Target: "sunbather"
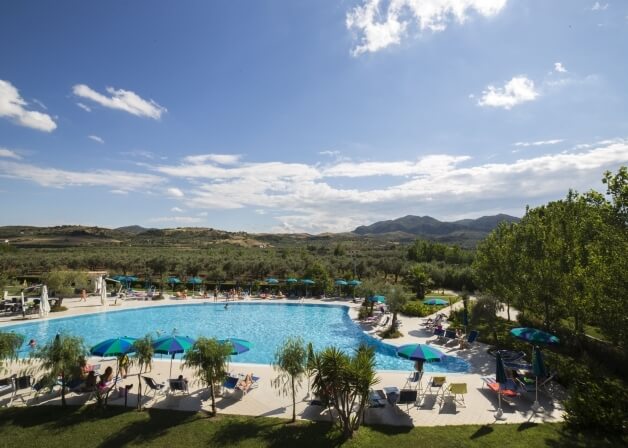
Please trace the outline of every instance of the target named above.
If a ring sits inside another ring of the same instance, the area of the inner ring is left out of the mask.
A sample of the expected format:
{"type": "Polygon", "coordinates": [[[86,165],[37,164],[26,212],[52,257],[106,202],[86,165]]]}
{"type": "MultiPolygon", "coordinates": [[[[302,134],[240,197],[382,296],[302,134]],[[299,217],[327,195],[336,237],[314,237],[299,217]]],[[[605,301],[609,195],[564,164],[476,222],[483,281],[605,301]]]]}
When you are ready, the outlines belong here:
{"type": "Polygon", "coordinates": [[[236,387],[241,390],[244,392],[242,393],[247,393],[249,389],[250,389],[254,382],[253,377],[253,373],[248,373],[244,378],[239,381],[236,387]]]}

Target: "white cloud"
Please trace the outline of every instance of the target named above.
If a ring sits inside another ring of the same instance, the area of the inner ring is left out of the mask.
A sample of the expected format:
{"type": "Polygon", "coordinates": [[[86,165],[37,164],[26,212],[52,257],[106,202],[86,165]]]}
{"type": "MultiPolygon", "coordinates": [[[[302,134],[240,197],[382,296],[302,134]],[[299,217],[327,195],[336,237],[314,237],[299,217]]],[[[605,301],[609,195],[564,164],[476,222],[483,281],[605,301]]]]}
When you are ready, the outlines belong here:
{"type": "Polygon", "coordinates": [[[89,99],[107,108],[122,110],[137,116],[155,119],[160,119],[162,114],[168,111],[153,100],[145,100],[132,91],[107,87],[106,90],[110,96],[104,95],[95,91],[85,84],[78,84],[73,87],[73,93],[79,97],[89,99]]]}
{"type": "Polygon", "coordinates": [[[514,77],[502,87],[496,87],[490,84],[483,92],[477,104],[480,106],[505,108],[504,109],[508,110],[517,105],[534,100],[539,96],[539,92],[535,88],[534,82],[525,76],[521,75],[514,77]]]}
{"type": "Polygon", "coordinates": [[[88,135],[88,138],[101,144],[104,144],[104,140],[100,137],[95,135],[88,135]]]}
{"type": "Polygon", "coordinates": [[[555,62],[554,65],[554,71],[558,73],[567,73],[567,71],[566,69],[561,62],[555,62]]]}
{"type": "Polygon", "coordinates": [[[168,194],[173,197],[183,197],[184,195],[183,191],[178,188],[174,187],[173,187],[166,189],[167,194],[168,194]]]}
{"type": "Polygon", "coordinates": [[[180,208],[175,206],[176,207],[172,207],[171,210],[172,212],[181,213],[184,211],[184,210],[180,208]]]}
{"type": "Polygon", "coordinates": [[[48,109],[45,104],[41,101],[33,97],[32,102],[36,104],[41,108],[45,110],[47,110],[48,109]]]}
{"type": "Polygon", "coordinates": [[[201,219],[197,217],[183,216],[168,216],[164,217],[157,217],[149,219],[150,222],[159,223],[168,223],[185,224],[189,224],[201,222],[201,219]]]}
{"type": "Polygon", "coordinates": [[[521,147],[539,146],[548,145],[553,145],[558,144],[564,142],[564,139],[551,139],[549,140],[545,140],[529,142],[517,142],[513,144],[514,146],[521,147]]]}
{"type": "Polygon", "coordinates": [[[592,5],[591,10],[594,11],[603,11],[608,9],[609,5],[608,3],[602,4],[598,1],[597,1],[592,5]]]}
{"type": "Polygon", "coordinates": [[[208,216],[208,212],[201,212],[196,215],[200,217],[204,217],[208,216]]]}
{"type": "Polygon", "coordinates": [[[469,159],[471,157],[465,156],[429,155],[414,161],[383,162],[339,163],[322,170],[322,175],[326,177],[353,177],[376,176],[402,176],[419,175],[446,171],[456,164],[469,159]]]}
{"type": "Polygon", "coordinates": [[[90,112],[93,110],[90,107],[80,102],[77,102],[76,105],[82,109],[88,112],[90,112]]]}
{"type": "Polygon", "coordinates": [[[464,23],[472,12],[484,17],[491,17],[499,13],[506,4],[508,0],[362,0],[360,4],[346,14],[346,28],[356,33],[358,40],[358,45],[353,48],[352,53],[354,57],[367,52],[375,52],[391,45],[399,44],[409,31],[415,28],[420,31],[443,32],[451,22],[464,23]]]}
{"type": "Polygon", "coordinates": [[[334,150],[323,150],[325,151],[321,151],[317,154],[321,155],[333,157],[337,157],[341,154],[340,151],[334,150]]]}
{"type": "Polygon", "coordinates": [[[30,164],[0,160],[0,177],[25,180],[33,182],[45,187],[61,188],[70,187],[90,186],[97,187],[102,186],[124,191],[147,191],[147,185],[153,185],[162,181],[161,177],[149,174],[111,170],[73,171],[59,169],[48,167],[42,167],[30,164]]]}
{"type": "Polygon", "coordinates": [[[27,110],[28,103],[21,97],[17,89],[9,82],[0,79],[0,117],[5,117],[11,120],[16,124],[45,132],[50,132],[58,127],[50,115],[37,111],[27,110]]]}
{"type": "Polygon", "coordinates": [[[237,164],[241,157],[241,155],[233,154],[204,154],[200,155],[194,155],[185,157],[183,161],[193,164],[202,164],[206,162],[212,162],[223,165],[232,165],[237,164]]]}
{"type": "Polygon", "coordinates": [[[128,195],[128,191],[124,190],[116,189],[112,189],[114,190],[110,190],[110,193],[120,195],[128,195]]]}
{"type": "Polygon", "coordinates": [[[22,157],[14,151],[4,148],[0,147],[0,157],[10,158],[15,159],[21,159],[22,157]]]}

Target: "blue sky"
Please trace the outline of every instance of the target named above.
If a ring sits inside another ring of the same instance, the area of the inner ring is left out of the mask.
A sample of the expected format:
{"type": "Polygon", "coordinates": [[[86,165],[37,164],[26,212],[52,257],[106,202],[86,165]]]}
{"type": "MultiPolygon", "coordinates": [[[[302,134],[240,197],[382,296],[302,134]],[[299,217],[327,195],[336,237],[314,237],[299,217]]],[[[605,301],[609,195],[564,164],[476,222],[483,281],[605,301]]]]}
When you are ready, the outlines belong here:
{"type": "Polygon", "coordinates": [[[503,212],[521,216],[525,208],[563,197],[569,188],[603,190],[602,173],[628,163],[628,4],[622,1],[536,0],[319,0],[313,1],[119,2],[41,1],[1,2],[0,11],[0,225],[87,224],[114,227],[132,224],[154,227],[198,226],[262,232],[318,232],[351,230],[358,225],[413,214],[451,220],[503,212]]]}

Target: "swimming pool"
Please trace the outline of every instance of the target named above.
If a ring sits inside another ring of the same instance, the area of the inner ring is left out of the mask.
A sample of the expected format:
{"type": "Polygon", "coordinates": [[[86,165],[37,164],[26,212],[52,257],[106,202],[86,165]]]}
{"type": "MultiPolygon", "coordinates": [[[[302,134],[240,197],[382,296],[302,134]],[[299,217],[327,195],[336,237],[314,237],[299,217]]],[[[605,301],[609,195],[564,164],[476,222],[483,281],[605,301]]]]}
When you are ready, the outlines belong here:
{"type": "MultiPolygon", "coordinates": [[[[89,347],[105,339],[121,336],[141,337],[148,333],[155,337],[174,332],[194,338],[199,336],[214,337],[221,339],[232,337],[245,339],[253,343],[254,347],[248,352],[232,357],[233,362],[268,364],[273,360],[276,349],[287,336],[300,336],[307,342],[312,342],[316,351],[331,345],[349,352],[363,342],[375,347],[377,368],[381,370],[412,370],[413,362],[396,357],[395,347],[384,343],[364,333],[348,316],[348,307],[308,304],[270,303],[232,303],[225,310],[224,305],[204,302],[200,304],[172,305],[119,310],[72,317],[39,320],[23,324],[1,327],[0,331],[13,331],[25,335],[26,341],[34,339],[40,343],[50,340],[59,332],[82,336],[89,347]]],[[[468,372],[468,363],[456,357],[447,356],[442,363],[425,364],[425,371],[442,372],[468,372]]],[[[28,352],[26,345],[24,355],[28,352]]]]}

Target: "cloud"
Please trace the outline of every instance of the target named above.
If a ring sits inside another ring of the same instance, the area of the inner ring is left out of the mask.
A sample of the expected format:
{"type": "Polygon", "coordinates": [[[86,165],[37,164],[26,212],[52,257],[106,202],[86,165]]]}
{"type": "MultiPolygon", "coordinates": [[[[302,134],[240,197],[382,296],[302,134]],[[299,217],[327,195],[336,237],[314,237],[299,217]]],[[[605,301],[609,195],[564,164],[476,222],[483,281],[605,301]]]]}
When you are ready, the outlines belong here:
{"type": "Polygon", "coordinates": [[[21,97],[17,89],[9,82],[0,79],[0,117],[5,117],[11,120],[15,123],[22,126],[46,132],[52,132],[57,126],[50,115],[37,111],[27,110],[28,103],[21,97]]]}
{"type": "Polygon", "coordinates": [[[120,195],[127,195],[128,193],[128,191],[118,189],[117,189],[110,190],[110,193],[120,195]]]}
{"type": "Polygon", "coordinates": [[[0,177],[30,181],[45,187],[59,188],[88,186],[95,187],[110,187],[122,191],[146,191],[148,185],[156,184],[162,181],[161,177],[150,174],[110,170],[75,171],[65,170],[48,167],[42,167],[26,163],[22,163],[0,160],[0,177]]]}
{"type": "Polygon", "coordinates": [[[208,212],[199,212],[197,216],[201,217],[205,217],[208,216],[208,212]]]}
{"type": "Polygon", "coordinates": [[[502,108],[508,110],[517,105],[534,100],[539,97],[539,92],[535,88],[534,82],[525,76],[522,75],[514,77],[502,87],[497,87],[490,85],[483,91],[481,96],[477,103],[481,107],[493,107],[502,108]]]}
{"type": "Polygon", "coordinates": [[[400,44],[401,40],[407,35],[410,29],[417,29],[421,32],[426,31],[437,32],[444,31],[451,22],[464,23],[468,20],[469,14],[474,13],[483,17],[491,17],[498,14],[506,4],[508,0],[361,0],[361,4],[350,10],[346,16],[346,26],[348,30],[353,31],[356,35],[358,43],[351,51],[354,56],[369,52],[376,52],[389,46],[400,44]]]}
{"type": "Polygon", "coordinates": [[[181,213],[184,211],[184,210],[178,207],[172,207],[171,210],[172,212],[181,213]]]}
{"type": "Polygon", "coordinates": [[[110,96],[104,95],[95,91],[85,84],[78,84],[73,87],[73,92],[76,96],[94,101],[104,107],[115,109],[122,110],[137,116],[150,118],[158,120],[168,110],[152,100],[145,100],[132,91],[107,87],[106,91],[110,96]]]}
{"type": "Polygon", "coordinates": [[[549,140],[545,140],[529,142],[517,142],[513,144],[514,146],[521,147],[539,146],[548,145],[553,145],[558,144],[564,142],[564,139],[551,139],[549,140]]]}
{"type": "Polygon", "coordinates": [[[240,159],[242,155],[232,154],[205,154],[201,155],[194,155],[185,157],[183,161],[194,164],[202,164],[206,162],[214,162],[218,164],[225,165],[233,165],[237,163],[240,159]]]}
{"type": "Polygon", "coordinates": [[[566,69],[561,62],[555,62],[554,65],[554,71],[558,73],[567,73],[567,71],[566,69]]]}
{"type": "Polygon", "coordinates": [[[39,100],[33,97],[32,102],[36,104],[41,108],[45,110],[47,110],[48,109],[44,103],[39,100]]]}
{"type": "Polygon", "coordinates": [[[95,135],[88,135],[88,138],[101,144],[104,144],[104,140],[100,137],[95,135]]]}
{"type": "Polygon", "coordinates": [[[0,157],[16,159],[18,160],[22,158],[21,156],[14,151],[4,148],[0,147],[0,157]]]}
{"type": "MultiPolygon", "coordinates": [[[[481,214],[482,210],[514,209],[518,206],[522,214],[526,204],[539,198],[562,197],[569,188],[591,189],[606,169],[613,169],[628,162],[628,140],[618,139],[597,143],[586,149],[521,159],[508,163],[494,163],[472,164],[470,156],[441,154],[422,157],[416,160],[392,162],[370,161],[350,164],[337,162],[327,165],[286,164],[281,162],[245,163],[241,166],[217,171],[220,177],[204,176],[192,177],[193,183],[185,198],[186,206],[193,209],[227,210],[244,209],[258,214],[262,211],[270,216],[277,223],[271,230],[279,232],[310,232],[345,231],[363,223],[408,214],[430,214],[442,217],[467,213],[481,214]],[[332,186],[327,180],[338,178],[354,178],[355,188],[341,188],[332,186]],[[383,174],[389,176],[386,186],[380,186],[372,179],[383,174]],[[274,167],[271,176],[266,169],[268,165],[274,167]],[[289,165],[294,165],[294,174],[290,174],[289,165]]],[[[174,165],[174,177],[188,177],[189,173],[174,165]]],[[[555,144],[556,139],[536,142],[518,142],[527,145],[555,144]]],[[[205,173],[216,169],[201,164],[195,168],[205,173]]],[[[152,167],[163,174],[162,167],[152,167]]]]}
{"type": "Polygon", "coordinates": [[[149,219],[150,222],[159,223],[167,223],[188,224],[197,223],[202,221],[199,217],[181,216],[167,216],[165,217],[157,217],[149,219]]]}
{"type": "Polygon", "coordinates": [[[173,197],[183,197],[184,195],[183,191],[178,188],[174,187],[173,187],[166,189],[167,194],[173,197]]]}
{"type": "Polygon", "coordinates": [[[592,5],[591,10],[592,11],[603,11],[608,9],[609,5],[608,3],[602,4],[598,1],[597,1],[592,5]]]}
{"type": "Polygon", "coordinates": [[[80,102],[77,102],[76,105],[82,109],[88,112],[90,112],[93,110],[90,107],[80,102]]]}

